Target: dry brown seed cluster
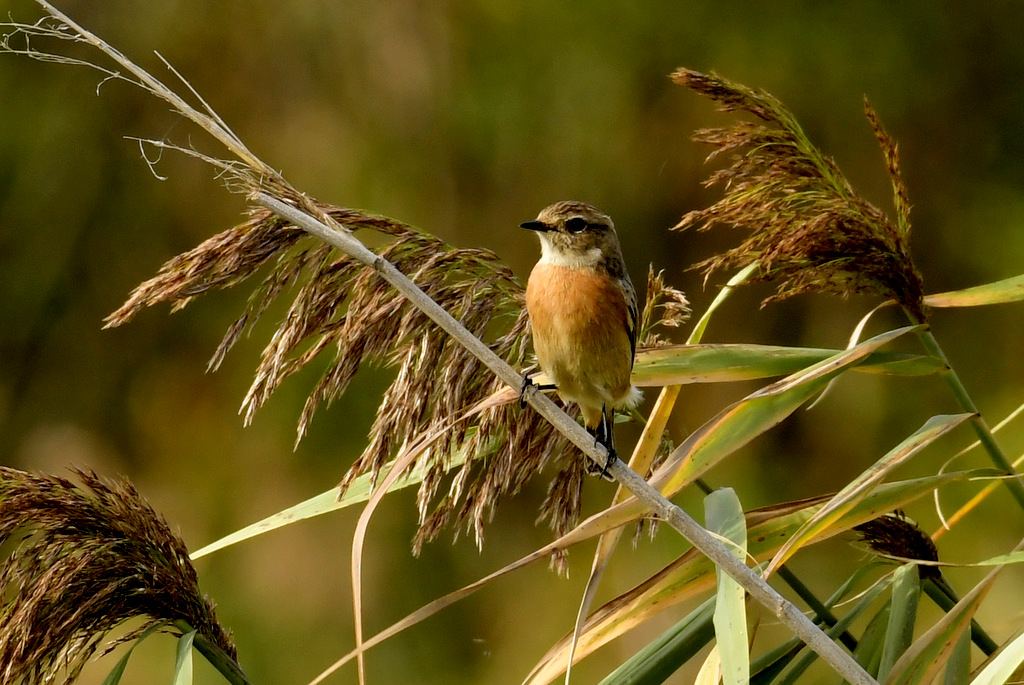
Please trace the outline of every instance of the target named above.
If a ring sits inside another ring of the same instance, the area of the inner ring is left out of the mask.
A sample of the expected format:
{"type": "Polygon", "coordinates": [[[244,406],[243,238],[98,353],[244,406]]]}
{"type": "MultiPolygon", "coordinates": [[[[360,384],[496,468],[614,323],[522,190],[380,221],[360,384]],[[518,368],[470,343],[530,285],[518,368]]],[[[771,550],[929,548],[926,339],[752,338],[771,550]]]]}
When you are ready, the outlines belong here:
{"type": "Polygon", "coordinates": [[[720,223],[748,229],[751,233],[739,246],[696,265],[706,272],[759,263],[758,279],[777,283],[777,292],[765,302],[807,292],[824,292],[845,296],[855,293],[875,294],[900,303],[917,322],[926,320],[921,278],[909,256],[909,200],[900,177],[896,145],[881,127],[873,110],[866,104],[867,114],[883,150],[894,191],[898,220],[895,226],[883,212],[856,194],[835,163],[812,145],[790,112],[773,96],[715,76],[680,68],[673,76],[674,81],[718,102],[723,111],[746,111],[764,123],[741,121],[729,127],[699,130],[693,139],[714,146],[708,160],[732,153],[730,165],[713,173],[704,185],[722,184],[725,196],[711,207],[687,213],[675,228],[697,227],[702,231],[720,223]]]}
{"type": "Polygon", "coordinates": [[[59,674],[72,682],[107,633],[128,619],[141,618],[144,622],[114,644],[131,641],[153,624],[184,621],[233,661],[236,651],[229,633],[217,622],[212,602],[202,594],[184,543],[127,480],[109,481],[87,471],[76,471],[82,485],[54,476],[32,474],[0,466],[0,545],[12,541],[14,548],[0,569],[0,587],[19,589],[7,595],[0,609],[0,682],[49,682],[59,674]]]}

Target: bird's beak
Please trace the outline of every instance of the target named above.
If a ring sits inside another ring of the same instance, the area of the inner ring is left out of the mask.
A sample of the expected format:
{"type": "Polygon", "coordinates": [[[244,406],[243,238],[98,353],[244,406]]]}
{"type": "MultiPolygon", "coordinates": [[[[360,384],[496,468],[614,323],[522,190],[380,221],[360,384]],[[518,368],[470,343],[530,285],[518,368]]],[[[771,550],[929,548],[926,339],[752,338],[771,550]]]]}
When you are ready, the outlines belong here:
{"type": "Polygon", "coordinates": [[[526,229],[541,232],[551,231],[553,229],[543,222],[536,220],[521,223],[519,227],[526,229]]]}

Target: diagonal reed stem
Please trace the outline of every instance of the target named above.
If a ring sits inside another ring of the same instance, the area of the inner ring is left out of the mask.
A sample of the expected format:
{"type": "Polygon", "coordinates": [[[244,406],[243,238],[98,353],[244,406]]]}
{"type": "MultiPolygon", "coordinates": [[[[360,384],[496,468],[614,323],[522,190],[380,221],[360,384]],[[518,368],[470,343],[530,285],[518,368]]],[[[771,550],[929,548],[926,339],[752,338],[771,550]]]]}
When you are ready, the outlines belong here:
{"type": "MultiPolygon", "coordinates": [[[[786,599],[678,506],[668,500],[621,460],[616,460],[607,468],[617,481],[729,575],[801,639],[847,681],[862,685],[877,683],[859,664],[794,605],[786,599]]],[[[345,230],[338,230],[260,190],[253,196],[253,200],[374,270],[473,354],[511,388],[520,389],[522,376],[494,353],[389,262],[372,252],[345,230]]],[[[528,402],[599,466],[607,465],[607,454],[582,427],[549,399],[532,387],[525,395],[528,402]]]]}
{"type": "MultiPolygon", "coordinates": [[[[783,564],[777,568],[777,575],[790,586],[793,591],[802,599],[815,614],[816,620],[832,628],[840,621],[831,611],[796,574],[783,564]]],[[[857,640],[845,628],[839,636],[845,646],[852,651],[857,647],[857,640]]],[[[709,495],[715,490],[703,478],[697,478],[694,483],[705,495],[709,495]]]]}
{"type": "MultiPolygon", "coordinates": [[[[249,151],[210,108],[202,112],[191,106],[175,93],[97,36],[77,24],[45,0],[35,0],[49,13],[138,78],[138,84],[169,103],[178,113],[201,127],[235,154],[253,172],[251,177],[239,176],[252,192],[251,199],[374,270],[511,387],[518,390],[521,386],[521,376],[385,259],[375,254],[337,223],[313,208],[309,214],[267,193],[268,188],[281,187],[294,193],[294,201],[305,206],[305,196],[292,188],[282,177],[249,151]]],[[[763,579],[680,508],[669,501],[620,460],[616,460],[608,468],[616,480],[727,573],[790,629],[847,681],[860,685],[875,684],[871,676],[794,605],[786,600],[763,579]]],[[[534,387],[526,395],[527,401],[600,467],[607,463],[607,454],[580,425],[534,387]]]]}
{"type": "Polygon", "coordinates": [[[950,364],[929,326],[919,330],[918,336],[926,351],[944,363],[947,370],[941,374],[958,404],[965,411],[973,414],[970,424],[983,448],[988,454],[994,465],[1011,477],[1004,480],[1012,495],[1024,510],[1024,483],[997,442],[990,428],[970,396],[958,375],[950,364]]]}

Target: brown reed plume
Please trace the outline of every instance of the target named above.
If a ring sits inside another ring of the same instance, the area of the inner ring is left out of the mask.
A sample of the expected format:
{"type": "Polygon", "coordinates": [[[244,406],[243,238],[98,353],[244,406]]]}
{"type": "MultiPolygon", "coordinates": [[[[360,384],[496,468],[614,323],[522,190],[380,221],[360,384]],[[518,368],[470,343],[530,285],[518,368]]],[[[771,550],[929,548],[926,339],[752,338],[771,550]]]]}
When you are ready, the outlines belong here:
{"type": "Polygon", "coordinates": [[[648,272],[644,307],[641,313],[639,329],[640,346],[649,348],[672,344],[663,338],[663,331],[656,330],[660,328],[678,328],[689,319],[691,313],[688,300],[683,292],[666,284],[663,271],[655,272],[651,265],[648,272]]]}
{"type": "MultiPolygon", "coordinates": [[[[168,301],[176,311],[207,290],[234,286],[261,271],[268,272],[251,293],[246,311],[231,325],[209,364],[215,369],[242,333],[251,328],[276,298],[291,290],[292,304],[266,348],[243,406],[246,423],[284,380],[324,353],[334,357],[310,393],[299,420],[297,440],[303,437],[318,406],[340,397],[364,362],[396,368],[396,376],[380,403],[367,447],[343,478],[343,488],[364,472],[376,478],[390,458],[425,434],[435,436],[410,469],[421,463],[429,464],[419,491],[421,526],[416,538],[417,548],[453,519],[472,528],[480,542],[485,521],[501,494],[517,492],[527,480],[564,451],[566,444],[537,413],[520,411],[510,396],[472,415],[470,411],[503,388],[503,384],[371,270],[314,239],[266,210],[256,209],[248,221],[218,235],[163,265],[155,277],[137,287],[123,306],[107,318],[107,326],[122,325],[146,306],[168,301]],[[452,456],[461,449],[474,456],[458,469],[446,494],[434,501],[452,456]]],[[[514,367],[524,367],[529,336],[521,283],[487,250],[454,248],[429,234],[385,217],[316,203],[319,210],[348,229],[373,231],[387,241],[379,252],[514,367]]],[[[562,531],[574,517],[578,505],[565,498],[545,505],[562,531]]]]}
{"type": "MultiPolygon", "coordinates": [[[[906,518],[902,512],[899,511],[883,515],[855,527],[862,541],[866,543],[873,552],[883,556],[931,562],[938,562],[937,548],[931,538],[914,523],[906,518]]],[[[940,569],[935,566],[923,564],[917,567],[920,578],[937,578],[941,576],[940,569]]]]}
{"type": "MultiPolygon", "coordinates": [[[[520,410],[508,391],[500,401],[484,402],[502,392],[504,384],[372,271],[314,239],[267,210],[256,209],[249,220],[164,263],[155,277],[136,287],[125,304],[107,318],[107,326],[123,325],[146,306],[168,301],[176,311],[206,291],[234,286],[262,271],[268,271],[251,293],[246,311],[231,325],[208,365],[215,370],[238,338],[256,323],[275,299],[292,290],[292,304],[266,347],[243,405],[246,423],[284,380],[324,353],[334,357],[308,396],[298,423],[298,441],[303,437],[317,408],[340,397],[364,362],[386,365],[398,371],[380,403],[367,447],[343,477],[343,488],[365,472],[376,478],[391,458],[422,436],[435,436],[409,469],[428,463],[418,496],[421,524],[415,540],[416,549],[453,521],[471,528],[480,543],[485,522],[502,494],[514,494],[535,474],[564,453],[567,444],[538,413],[520,410]],[[460,451],[483,457],[466,460],[454,473],[446,493],[436,497],[453,455],[460,451]]],[[[493,253],[478,249],[455,248],[429,234],[383,216],[317,203],[319,210],[348,229],[373,231],[386,241],[377,254],[391,262],[514,367],[526,367],[529,331],[521,284],[493,253]]],[[[541,511],[559,534],[578,521],[580,479],[577,456],[573,451],[562,458],[541,511]]],[[[685,297],[651,272],[642,326],[648,346],[658,342],[654,326],[678,326],[689,313],[685,297]]]]}
{"type": "MultiPolygon", "coordinates": [[[[465,524],[481,541],[483,525],[501,495],[517,492],[528,479],[565,452],[568,441],[535,412],[521,412],[502,383],[361,262],[337,252],[264,209],[255,209],[249,221],[210,239],[164,264],[155,277],[137,287],[124,305],[108,317],[107,326],[122,325],[147,306],[168,301],[176,311],[207,291],[235,286],[262,271],[263,281],[253,289],[246,311],[230,327],[208,366],[216,368],[235,341],[286,291],[294,292],[292,305],[266,348],[243,407],[247,422],[280,383],[319,356],[333,349],[333,360],[311,392],[300,417],[297,438],[301,439],[318,407],[342,394],[364,360],[395,369],[396,377],[380,404],[367,448],[344,476],[343,487],[365,472],[377,477],[390,459],[416,445],[417,459],[406,467],[426,473],[419,491],[420,528],[415,539],[417,547],[450,522],[465,524]],[[438,497],[447,466],[459,451],[471,457],[450,475],[450,486],[438,497]]],[[[511,365],[523,369],[529,342],[522,286],[490,251],[455,249],[428,234],[388,218],[320,203],[293,188],[277,171],[257,158],[171,65],[164,62],[198,103],[194,106],[114,48],[47,3],[39,0],[51,17],[32,24],[8,24],[12,32],[0,38],[0,49],[41,61],[81,65],[98,70],[105,78],[129,82],[156,96],[225,145],[236,161],[222,160],[160,140],[140,140],[140,145],[192,155],[215,167],[229,188],[262,204],[261,195],[297,209],[339,231],[364,229],[375,233],[381,259],[388,260],[511,365]],[[88,43],[119,65],[115,70],[93,62],[35,49],[35,39],[88,43]]],[[[575,452],[563,461],[543,510],[558,531],[565,531],[578,513],[578,497],[572,497],[575,452]]]]}
{"type": "Polygon", "coordinates": [[[0,607],[0,682],[50,682],[62,674],[69,681],[74,680],[88,659],[95,653],[105,634],[129,619],[141,618],[144,622],[111,646],[135,639],[150,626],[164,623],[171,632],[196,629],[196,645],[231,673],[231,682],[246,682],[236,662],[235,648],[228,633],[217,621],[212,602],[202,594],[184,543],[126,480],[110,481],[87,471],[75,471],[82,486],[56,476],[32,474],[0,466],[0,544],[10,545],[13,551],[3,560],[0,575],[3,603],[0,607]]]}
{"type": "Polygon", "coordinates": [[[698,130],[693,140],[715,146],[708,160],[733,152],[730,165],[713,173],[704,185],[723,184],[725,196],[711,207],[687,213],[675,228],[699,227],[701,231],[722,223],[750,230],[750,234],[739,246],[696,265],[708,274],[717,269],[759,264],[758,280],[776,282],[778,291],[764,303],[806,292],[825,292],[846,296],[853,293],[875,294],[896,301],[919,323],[926,319],[921,278],[909,257],[909,200],[900,175],[897,146],[882,127],[875,113],[865,99],[866,113],[882,149],[894,191],[897,218],[895,226],[883,212],[856,194],[833,160],[820,152],[809,140],[791,113],[774,96],[719,77],[681,68],[672,75],[673,81],[717,102],[721,111],[746,111],[764,123],[740,121],[728,127],[698,130]]]}

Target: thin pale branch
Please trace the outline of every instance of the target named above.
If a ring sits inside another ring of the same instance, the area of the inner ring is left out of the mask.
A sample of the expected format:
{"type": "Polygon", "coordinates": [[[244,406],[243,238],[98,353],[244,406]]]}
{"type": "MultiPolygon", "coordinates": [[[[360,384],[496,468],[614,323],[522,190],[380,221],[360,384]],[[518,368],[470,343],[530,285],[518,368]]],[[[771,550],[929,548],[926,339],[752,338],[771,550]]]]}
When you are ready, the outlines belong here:
{"type": "MultiPolygon", "coordinates": [[[[37,0],[46,10],[77,31],[93,45],[130,71],[154,94],[170,103],[182,115],[209,132],[252,169],[252,199],[372,269],[397,289],[432,320],[468,350],[509,387],[519,388],[522,376],[466,329],[388,261],[368,249],[300,193],[289,186],[279,175],[249,152],[236,136],[212,117],[195,109],[161,83],[97,37],[78,26],[44,0],[37,0]]],[[[616,459],[608,471],[641,501],[723,569],[781,620],[849,682],[864,684],[874,682],[866,672],[792,604],[787,601],[680,508],[670,502],[622,462],[616,459]]],[[[606,465],[607,455],[586,431],[555,404],[534,389],[526,393],[528,403],[599,466],[606,465]]]]}
{"type": "MultiPolygon", "coordinates": [[[[795,606],[786,600],[764,580],[684,511],[663,496],[621,460],[615,460],[609,467],[610,475],[733,578],[848,681],[867,685],[875,682],[860,666],[795,606]]],[[[371,252],[351,236],[330,227],[263,192],[253,199],[335,247],[345,251],[352,249],[351,256],[375,270],[448,333],[465,346],[510,387],[519,387],[522,377],[465,329],[389,263],[371,252]]],[[[606,451],[584,429],[532,385],[525,397],[530,404],[600,467],[607,463],[606,451]]]]}

